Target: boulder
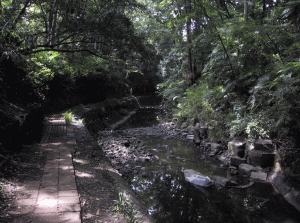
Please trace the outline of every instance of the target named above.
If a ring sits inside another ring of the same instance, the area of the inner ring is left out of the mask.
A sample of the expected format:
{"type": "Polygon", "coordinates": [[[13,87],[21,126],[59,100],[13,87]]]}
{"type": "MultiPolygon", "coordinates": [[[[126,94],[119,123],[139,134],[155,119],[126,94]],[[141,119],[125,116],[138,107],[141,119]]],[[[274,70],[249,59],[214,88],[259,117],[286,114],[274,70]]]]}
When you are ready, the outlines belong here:
{"type": "Polygon", "coordinates": [[[271,140],[261,139],[256,139],[254,142],[254,149],[256,150],[269,151],[273,151],[274,148],[273,147],[272,141],[271,140]]]}
{"type": "Polygon", "coordinates": [[[237,167],[242,164],[246,164],[247,163],[247,159],[239,157],[240,156],[233,156],[230,158],[230,162],[231,166],[237,167]]]}
{"type": "Polygon", "coordinates": [[[212,180],[214,184],[220,185],[224,187],[230,187],[239,185],[236,183],[238,182],[236,182],[224,177],[213,175],[212,177],[211,175],[211,180],[212,180]]]}
{"type": "Polygon", "coordinates": [[[214,143],[210,143],[211,152],[210,152],[209,156],[214,156],[218,154],[221,150],[223,150],[222,146],[220,144],[214,143]]]}
{"type": "Polygon", "coordinates": [[[264,181],[268,180],[267,179],[267,173],[263,172],[251,172],[250,178],[251,177],[253,179],[264,181]]]}
{"type": "Polygon", "coordinates": [[[181,133],[185,133],[188,134],[188,132],[187,128],[182,129],[180,131],[181,133]]]}
{"type": "Polygon", "coordinates": [[[186,138],[188,140],[194,140],[194,135],[187,135],[186,138]]]}
{"type": "Polygon", "coordinates": [[[228,149],[231,155],[236,156],[240,156],[238,157],[244,158],[245,154],[246,143],[245,140],[238,139],[234,139],[234,140],[229,142],[228,145],[228,149]]]}
{"type": "Polygon", "coordinates": [[[188,127],[189,126],[187,122],[183,122],[185,123],[181,123],[183,124],[179,127],[182,129],[184,129],[188,127]]]}
{"type": "Polygon", "coordinates": [[[229,167],[230,173],[232,175],[237,175],[238,173],[238,171],[236,167],[232,166],[229,167]]]}
{"type": "Polygon", "coordinates": [[[194,128],[196,128],[192,125],[189,125],[187,128],[187,130],[189,134],[193,134],[194,132],[194,128]]]}
{"type": "Polygon", "coordinates": [[[239,164],[238,171],[239,169],[239,174],[243,175],[244,176],[250,176],[252,172],[257,172],[261,170],[249,164],[241,164],[240,166],[239,164]]]}
{"type": "Polygon", "coordinates": [[[224,152],[226,153],[222,153],[222,154],[218,156],[218,158],[221,162],[229,164],[230,163],[230,159],[228,153],[224,152]]]}
{"type": "Polygon", "coordinates": [[[211,143],[211,149],[222,150],[223,150],[223,149],[222,145],[221,145],[217,143],[211,143]]]}
{"type": "Polygon", "coordinates": [[[208,187],[212,185],[212,182],[210,178],[204,175],[199,172],[195,171],[191,169],[186,169],[188,170],[184,170],[184,172],[185,180],[193,184],[194,185],[204,187],[208,187]]]}
{"type": "Polygon", "coordinates": [[[184,137],[188,136],[189,134],[186,132],[181,132],[180,134],[184,137]]]}
{"type": "Polygon", "coordinates": [[[275,155],[274,153],[267,152],[259,150],[249,150],[247,154],[247,163],[252,165],[253,166],[259,166],[264,168],[268,167],[272,167],[274,165],[275,155]]]}

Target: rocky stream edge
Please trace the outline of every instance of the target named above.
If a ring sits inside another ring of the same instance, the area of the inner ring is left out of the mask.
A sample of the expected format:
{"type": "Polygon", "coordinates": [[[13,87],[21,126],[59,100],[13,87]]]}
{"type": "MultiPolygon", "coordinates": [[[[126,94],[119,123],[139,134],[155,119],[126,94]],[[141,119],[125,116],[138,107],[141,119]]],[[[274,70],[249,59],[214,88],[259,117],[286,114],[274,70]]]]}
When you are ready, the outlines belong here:
{"type": "MultiPolygon", "coordinates": [[[[294,174],[286,168],[283,168],[280,162],[278,152],[271,140],[258,139],[250,143],[245,138],[238,138],[231,141],[222,141],[222,143],[212,143],[207,140],[210,128],[206,125],[198,122],[194,125],[189,125],[185,122],[179,126],[175,121],[170,122],[162,122],[158,127],[151,127],[152,131],[157,131],[171,138],[178,138],[192,145],[205,150],[208,156],[216,158],[223,162],[224,167],[229,167],[232,175],[239,174],[249,179],[249,183],[245,185],[239,185],[235,182],[223,177],[211,176],[212,183],[219,186],[228,187],[244,188],[252,185],[254,181],[271,183],[277,192],[283,195],[284,198],[298,210],[300,211],[300,194],[298,188],[294,188],[287,179],[288,176],[297,182],[299,176],[294,174]]],[[[141,174],[141,176],[147,174],[138,163],[143,162],[150,162],[154,160],[159,160],[159,158],[145,150],[143,142],[136,137],[133,132],[120,130],[98,131],[98,145],[102,148],[106,155],[110,160],[113,167],[118,170],[121,175],[126,178],[131,174],[141,174]]]]}

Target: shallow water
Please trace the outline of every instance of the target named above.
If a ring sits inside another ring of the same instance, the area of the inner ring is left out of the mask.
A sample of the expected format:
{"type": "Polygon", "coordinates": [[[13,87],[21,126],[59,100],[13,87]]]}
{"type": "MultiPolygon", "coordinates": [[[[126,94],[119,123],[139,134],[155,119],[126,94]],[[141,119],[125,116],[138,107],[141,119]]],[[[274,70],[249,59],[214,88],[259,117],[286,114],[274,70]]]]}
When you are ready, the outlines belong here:
{"type": "Polygon", "coordinates": [[[247,179],[234,177],[230,175],[228,169],[222,167],[221,162],[213,158],[206,158],[205,153],[179,140],[166,138],[159,130],[156,126],[159,122],[159,117],[160,109],[154,106],[155,102],[151,104],[147,102],[147,98],[138,98],[142,105],[150,105],[139,110],[122,128],[135,135],[144,142],[147,151],[153,155],[157,155],[160,159],[157,161],[139,164],[143,173],[144,174],[132,176],[129,180],[131,187],[139,196],[149,212],[157,222],[234,222],[268,222],[272,223],[287,222],[292,223],[299,222],[297,216],[299,212],[282,198],[283,197],[276,192],[270,184],[262,183],[255,183],[250,187],[244,189],[230,188],[219,188],[215,187],[209,188],[196,187],[185,181],[184,177],[183,170],[188,169],[192,169],[208,176],[215,175],[229,177],[241,183],[246,183],[247,179]]]}

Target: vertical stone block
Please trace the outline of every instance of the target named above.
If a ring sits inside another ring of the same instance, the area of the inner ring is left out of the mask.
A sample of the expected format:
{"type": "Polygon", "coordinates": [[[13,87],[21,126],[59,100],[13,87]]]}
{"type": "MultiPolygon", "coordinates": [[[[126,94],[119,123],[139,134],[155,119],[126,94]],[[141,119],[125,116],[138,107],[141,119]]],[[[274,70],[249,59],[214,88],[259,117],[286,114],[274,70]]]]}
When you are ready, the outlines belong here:
{"type": "Polygon", "coordinates": [[[254,142],[254,149],[256,150],[269,151],[273,151],[274,148],[273,147],[272,141],[271,140],[261,139],[256,139],[254,142]]]}
{"type": "Polygon", "coordinates": [[[242,140],[236,139],[234,140],[229,142],[228,145],[228,149],[231,155],[233,156],[237,156],[243,158],[245,157],[245,152],[246,144],[245,140],[242,140]]]}

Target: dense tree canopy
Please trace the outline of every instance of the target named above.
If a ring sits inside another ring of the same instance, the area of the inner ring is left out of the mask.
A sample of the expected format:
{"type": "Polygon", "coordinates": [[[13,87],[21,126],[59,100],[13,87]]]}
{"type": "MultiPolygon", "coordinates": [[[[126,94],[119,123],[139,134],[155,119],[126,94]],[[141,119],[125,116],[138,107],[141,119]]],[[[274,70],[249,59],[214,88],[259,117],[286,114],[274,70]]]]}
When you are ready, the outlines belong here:
{"type": "Polygon", "coordinates": [[[133,27],[129,19],[125,16],[125,12],[130,10],[135,6],[133,2],[123,1],[80,1],[72,0],[68,1],[52,0],[41,1],[35,0],[16,0],[12,1],[2,1],[1,23],[1,42],[2,52],[8,52],[12,50],[25,55],[32,54],[44,51],[73,52],[88,52],[99,57],[109,59],[110,54],[114,51],[122,49],[133,41],[133,27]]]}
{"type": "MultiPolygon", "coordinates": [[[[164,80],[158,85],[167,106],[174,107],[179,118],[195,118],[207,120],[216,130],[210,137],[220,136],[228,130],[231,137],[245,135],[251,138],[262,137],[295,138],[299,132],[299,100],[300,38],[300,3],[294,0],[261,1],[199,0],[127,0],[108,1],[102,0],[83,1],[73,0],[0,0],[0,48],[1,58],[18,58],[13,61],[23,61],[23,66],[31,80],[47,90],[50,85],[48,81],[59,75],[66,80],[66,75],[73,80],[73,87],[67,83],[61,88],[75,88],[85,92],[90,90],[88,98],[96,92],[91,90],[98,87],[95,82],[102,83],[102,91],[95,94],[104,95],[100,92],[108,92],[105,97],[113,92],[129,92],[130,87],[134,87],[138,93],[145,93],[158,83],[160,75],[164,80]]],[[[0,81],[4,81],[2,68],[0,81]]]]}
{"type": "Polygon", "coordinates": [[[216,130],[210,137],[222,136],[228,129],[231,137],[245,135],[250,138],[263,137],[296,138],[299,133],[299,79],[300,58],[299,45],[300,19],[299,15],[300,5],[298,1],[228,1],[218,0],[214,1],[206,0],[196,1],[189,0],[161,1],[153,1],[148,7],[156,21],[154,26],[151,20],[150,29],[155,27],[156,37],[151,30],[150,37],[163,57],[161,64],[161,73],[165,78],[165,82],[159,85],[168,105],[176,106],[178,117],[188,117],[202,119],[209,122],[216,130]]]}
{"type": "MultiPolygon", "coordinates": [[[[26,60],[24,67],[35,82],[44,83],[58,74],[73,78],[89,74],[107,76],[107,86],[112,84],[117,86],[115,79],[122,79],[125,84],[126,75],[137,71],[141,76],[145,76],[153,85],[158,84],[155,75],[157,71],[156,65],[159,61],[152,46],[148,44],[143,36],[136,33],[129,16],[135,8],[142,8],[143,6],[131,0],[110,1],[96,0],[91,1],[63,0],[12,0],[5,1],[1,0],[0,49],[1,59],[10,58],[17,62],[26,60]]],[[[125,92],[129,92],[129,86],[125,92]]]]}

